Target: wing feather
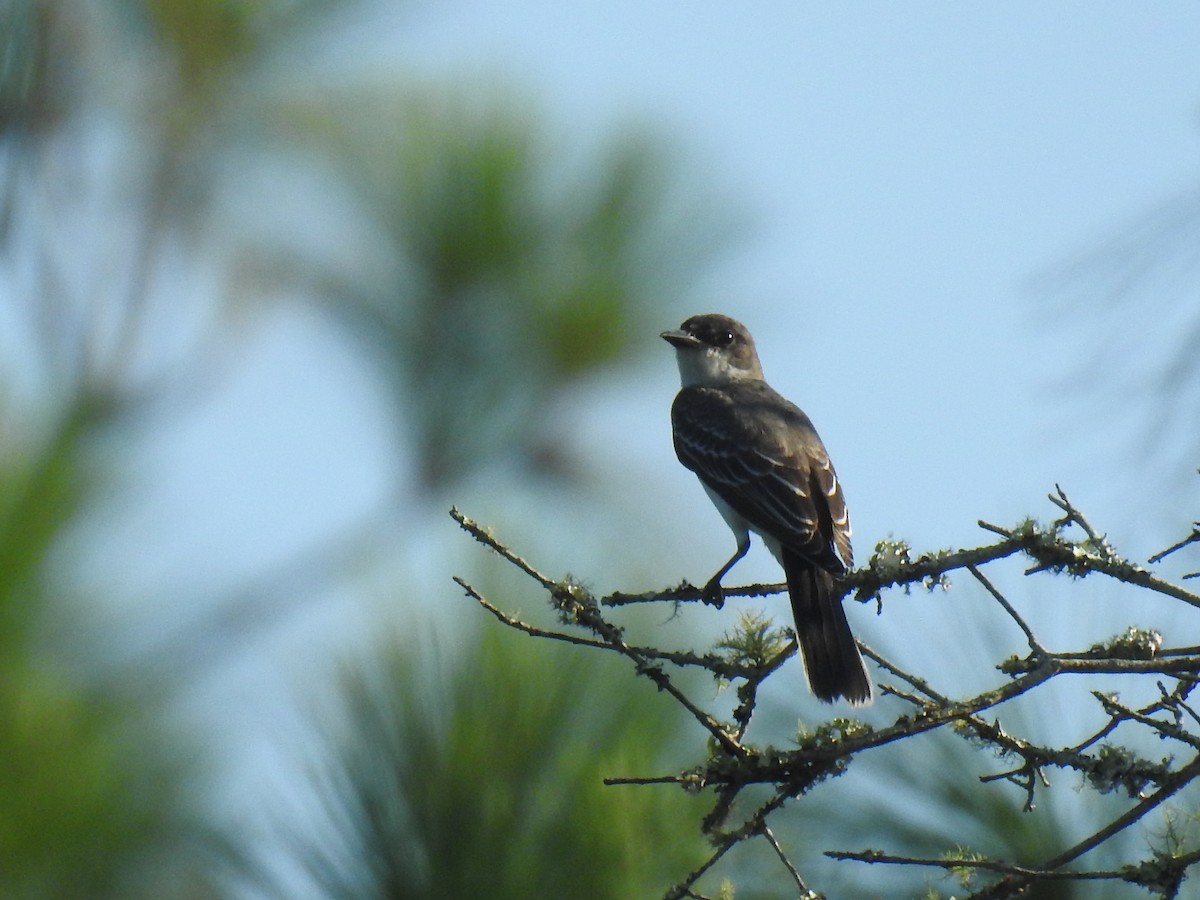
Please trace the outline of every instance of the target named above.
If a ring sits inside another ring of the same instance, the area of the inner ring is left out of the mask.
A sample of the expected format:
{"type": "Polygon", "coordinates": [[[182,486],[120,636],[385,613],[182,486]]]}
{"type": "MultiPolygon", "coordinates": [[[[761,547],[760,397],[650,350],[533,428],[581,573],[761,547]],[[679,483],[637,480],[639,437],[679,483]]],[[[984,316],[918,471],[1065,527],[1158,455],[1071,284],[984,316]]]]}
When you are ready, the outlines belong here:
{"type": "Polygon", "coordinates": [[[681,389],[671,409],[675,448],[680,461],[757,530],[770,535],[797,554],[830,572],[839,573],[852,565],[849,517],[837,476],[820,439],[807,416],[760,380],[717,387],[694,386],[681,389]]]}

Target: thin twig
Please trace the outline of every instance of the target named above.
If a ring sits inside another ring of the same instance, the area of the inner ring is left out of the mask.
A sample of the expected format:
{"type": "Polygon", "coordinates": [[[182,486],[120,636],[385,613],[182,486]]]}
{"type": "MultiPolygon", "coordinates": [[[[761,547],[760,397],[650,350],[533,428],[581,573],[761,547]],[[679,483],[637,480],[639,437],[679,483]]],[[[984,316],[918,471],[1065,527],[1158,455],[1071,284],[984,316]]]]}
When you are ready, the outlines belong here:
{"type": "Polygon", "coordinates": [[[681,882],[671,888],[664,896],[664,900],[677,900],[688,895],[691,887],[736,844],[749,837],[761,834],[766,827],[766,820],[769,815],[784,805],[789,798],[786,793],[779,792],[757,809],[754,814],[737,829],[721,836],[714,852],[707,860],[694,870],[681,882]]]}
{"type": "Polygon", "coordinates": [[[861,851],[826,851],[824,855],[837,860],[881,864],[938,868],[949,870],[974,869],[1005,875],[1016,876],[1033,881],[1127,880],[1128,870],[1081,871],[1077,870],[1046,869],[1022,866],[996,860],[965,857],[960,856],[931,858],[891,854],[878,850],[869,849],[861,851]]]}
{"type": "Polygon", "coordinates": [[[1161,561],[1168,556],[1195,542],[1200,541],[1200,522],[1194,522],[1192,531],[1188,536],[1167,548],[1155,554],[1148,559],[1148,563],[1155,564],[1161,561]]]}
{"type": "Polygon", "coordinates": [[[1049,654],[1037,639],[1030,627],[1011,604],[987,577],[983,575],[975,565],[970,565],[966,567],[970,573],[991,595],[1003,608],[1025,634],[1029,646],[1036,659],[1046,659],[1049,654]]]}
{"type": "MultiPolygon", "coordinates": [[[[1194,749],[1200,750],[1200,738],[1188,732],[1171,722],[1166,722],[1125,706],[1098,691],[1092,691],[1093,695],[1110,715],[1116,716],[1123,720],[1138,722],[1157,732],[1161,738],[1170,738],[1189,745],[1194,749]]],[[[1161,704],[1155,703],[1153,708],[1161,708],[1161,704]]]]}
{"type": "Polygon", "coordinates": [[[1062,880],[1088,878],[1112,878],[1121,876],[1114,874],[1040,869],[1016,865],[996,860],[971,858],[960,856],[931,858],[891,854],[878,850],[868,849],[860,851],[825,851],[824,855],[835,860],[863,862],[873,864],[931,867],[950,870],[968,868],[1010,875],[1017,875],[1042,880],[1062,880]]]}
{"type": "Polygon", "coordinates": [[[449,512],[450,516],[477,541],[486,546],[514,565],[527,575],[539,582],[543,588],[553,591],[558,586],[556,582],[536,569],[532,565],[494,538],[488,531],[473,520],[462,514],[457,507],[452,507],[449,512]]]}
{"type": "Polygon", "coordinates": [[[818,896],[806,886],[798,870],[785,853],[769,826],[764,824],[761,834],[771,847],[789,874],[797,888],[798,896],[802,900],[809,900],[818,896]]]}
{"type": "Polygon", "coordinates": [[[747,756],[748,752],[733,735],[726,730],[710,715],[698,707],[674,685],[664,671],[651,662],[635,648],[625,643],[618,630],[607,625],[597,615],[591,618],[587,624],[602,635],[602,641],[591,641],[561,632],[544,632],[505,614],[462,578],[454,575],[453,580],[465,590],[468,595],[506,625],[532,635],[550,638],[572,643],[615,650],[630,659],[635,665],[637,672],[651,679],[659,689],[668,693],[688,711],[718,742],[726,751],[736,756],[747,756]]]}
{"type": "Polygon", "coordinates": [[[1062,521],[1063,525],[1074,523],[1080,527],[1091,541],[1100,544],[1105,543],[1105,538],[1096,531],[1078,509],[1073,506],[1061,486],[1056,483],[1055,493],[1047,495],[1049,500],[1065,512],[1066,516],[1062,521]]]}
{"type": "MultiPolygon", "coordinates": [[[[878,653],[874,649],[859,641],[858,646],[863,654],[896,677],[901,679],[939,705],[947,706],[952,703],[949,698],[933,689],[925,679],[904,670],[878,653]]],[[[925,706],[928,702],[911,699],[914,705],[925,706]]],[[[897,696],[906,696],[893,688],[889,691],[897,696]]]]}

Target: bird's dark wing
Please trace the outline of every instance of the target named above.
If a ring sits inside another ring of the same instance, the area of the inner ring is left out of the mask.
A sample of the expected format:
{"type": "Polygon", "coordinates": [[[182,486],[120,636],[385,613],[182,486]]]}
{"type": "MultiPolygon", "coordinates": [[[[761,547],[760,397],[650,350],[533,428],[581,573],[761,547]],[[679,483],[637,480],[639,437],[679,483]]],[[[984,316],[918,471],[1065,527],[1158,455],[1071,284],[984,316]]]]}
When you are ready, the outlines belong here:
{"type": "Polygon", "coordinates": [[[681,462],[698,475],[702,482],[759,531],[772,536],[801,557],[830,572],[839,573],[852,566],[849,516],[837,477],[824,446],[807,416],[760,380],[715,387],[694,386],[681,389],[671,409],[675,449],[681,462]]]}

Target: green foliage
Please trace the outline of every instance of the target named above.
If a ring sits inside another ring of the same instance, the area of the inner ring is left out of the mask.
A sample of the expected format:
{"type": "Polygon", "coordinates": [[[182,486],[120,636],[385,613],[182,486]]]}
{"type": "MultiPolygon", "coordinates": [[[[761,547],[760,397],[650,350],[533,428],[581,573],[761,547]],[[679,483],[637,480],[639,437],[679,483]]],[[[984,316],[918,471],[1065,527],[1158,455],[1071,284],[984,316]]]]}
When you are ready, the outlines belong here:
{"type": "Polygon", "coordinates": [[[465,651],[441,666],[407,642],[387,644],[347,672],[339,699],[348,716],[345,728],[331,740],[331,758],[322,799],[328,814],[330,839],[297,836],[298,859],[305,861],[324,896],[347,898],[561,897],[616,898],[645,896],[701,858],[701,842],[682,825],[697,808],[683,792],[602,785],[604,776],[662,763],[663,752],[680,720],[655,694],[633,688],[610,669],[545,650],[533,642],[484,632],[465,651]]]}
{"type": "MultiPolygon", "coordinates": [[[[711,243],[691,197],[673,193],[674,162],[644,134],[622,134],[574,167],[528,107],[494,91],[470,103],[467,90],[435,91],[404,83],[351,91],[323,109],[306,79],[297,130],[278,129],[283,78],[264,91],[263,70],[298,32],[344,0],[123,0],[82,6],[70,0],[34,0],[0,7],[0,131],[27,130],[89,103],[88,122],[111,130],[121,153],[96,178],[85,152],[46,167],[31,143],[29,172],[89,170],[79,185],[118,185],[120,216],[110,216],[105,197],[46,190],[43,209],[7,192],[3,217],[84,222],[93,206],[122,252],[114,270],[80,272],[74,246],[58,256],[61,234],[38,244],[40,278],[26,296],[36,363],[57,390],[123,401],[144,356],[174,361],[146,344],[198,317],[157,288],[163,263],[208,272],[210,245],[240,237],[216,233],[214,197],[275,151],[329,150],[335,191],[350,185],[385,248],[387,278],[367,268],[306,284],[370,338],[420,462],[416,482],[434,487],[500,460],[556,473],[553,403],[565,388],[648,347],[711,243]]],[[[696,819],[683,791],[648,792],[601,785],[601,775],[661,764],[673,723],[650,691],[625,692],[598,666],[555,667],[548,679],[544,652],[484,642],[459,665],[433,675],[395,646],[346,681],[347,725],[325,794],[334,826],[317,853],[306,855],[317,882],[344,896],[513,896],[639,897],[699,861],[699,851],[678,826],[696,819]]],[[[0,897],[205,896],[216,888],[198,869],[187,792],[194,776],[162,726],[172,684],[157,671],[92,677],[71,666],[45,622],[75,599],[54,595],[53,566],[74,564],[63,539],[101,500],[87,465],[103,411],[89,399],[63,417],[46,441],[27,454],[0,447],[0,794],[0,897]]],[[[139,399],[162,408],[165,382],[205,383],[177,370],[138,383],[139,399]]],[[[76,617],[70,641],[87,641],[85,617],[76,617]]],[[[223,339],[227,322],[215,314],[209,338],[223,339]]]]}
{"type": "Polygon", "coordinates": [[[202,897],[214,888],[202,873],[199,824],[188,818],[183,788],[189,779],[184,766],[176,761],[178,749],[166,741],[129,691],[93,690],[48,667],[8,670],[0,686],[0,759],[4,759],[4,776],[0,791],[0,859],[0,895],[9,898],[67,898],[202,897]]]}
{"type": "Polygon", "coordinates": [[[84,399],[59,416],[39,442],[27,438],[32,447],[18,444],[18,430],[12,414],[0,409],[0,422],[9,441],[0,445],[0,624],[6,639],[0,643],[0,660],[9,661],[12,653],[24,653],[31,638],[32,619],[38,608],[26,598],[61,532],[75,519],[88,488],[80,458],[80,443],[93,418],[94,406],[84,399]]]}
{"type": "MultiPolygon", "coordinates": [[[[556,473],[553,401],[582,378],[652,346],[665,297],[673,304],[708,247],[694,204],[671,193],[676,164],[643,134],[622,134],[575,166],[561,164],[560,148],[526,105],[492,91],[473,104],[467,90],[435,91],[404,83],[352,90],[324,109],[306,85],[299,129],[278,129],[284,86],[263,90],[262,70],[302,28],[343,0],[121,0],[82,7],[69,0],[3,6],[0,130],[10,130],[93,101],[86,114],[113,131],[124,153],[96,181],[136,186],[115,218],[130,249],[114,271],[77,273],[74,253],[55,256],[52,240],[27,303],[37,362],[63,392],[121,397],[149,342],[193,314],[156,290],[166,246],[203,272],[214,233],[215,196],[273,151],[329,150],[335,192],[350,185],[385,248],[387,278],[366,267],[302,285],[360,327],[393,385],[407,442],[418,449],[417,483],[434,487],[500,460],[556,473]]],[[[700,859],[677,823],[692,821],[685,793],[601,786],[601,775],[659,764],[675,718],[646,710],[656,695],[613,687],[603,668],[571,666],[547,681],[543,652],[516,654],[485,645],[439,679],[394,648],[347,682],[348,726],[325,793],[335,827],[309,862],[318,882],[345,896],[412,896],[417,885],[429,896],[640,896],[700,859]]],[[[99,501],[85,464],[98,410],[82,403],[34,454],[0,457],[0,761],[0,897],[203,896],[212,880],[172,878],[196,859],[185,794],[193,774],[161,731],[165,703],[122,675],[92,679],[74,670],[41,622],[72,599],[50,595],[52,560],[72,565],[62,539],[99,501]]],[[[47,191],[45,199],[65,220],[105,200],[47,191]]],[[[137,384],[140,399],[161,404],[164,382],[204,382],[172,372],[137,384]]],[[[6,220],[35,210],[4,196],[6,220]]],[[[226,322],[217,314],[210,337],[224,338],[226,322]]]]}
{"type": "Polygon", "coordinates": [[[787,628],[775,626],[773,620],[764,612],[752,609],[746,609],[739,612],[737,622],[733,630],[727,633],[713,645],[716,649],[725,653],[730,664],[739,667],[762,669],[783,652],[789,640],[787,628]]]}
{"type": "Polygon", "coordinates": [[[130,20],[144,24],[150,40],[162,50],[175,67],[179,86],[186,92],[222,91],[229,97],[236,97],[237,92],[233,85],[222,83],[222,79],[235,74],[238,66],[260,60],[271,48],[280,46],[300,27],[311,27],[316,16],[328,13],[345,4],[346,0],[120,0],[130,20]]]}
{"type": "Polygon", "coordinates": [[[178,65],[180,82],[193,88],[202,85],[221,74],[251,51],[255,43],[255,25],[263,7],[269,5],[261,0],[242,2],[235,0],[192,0],[186,3],[175,0],[137,0],[132,6],[136,12],[144,16],[155,42],[167,49],[170,57],[178,65]]]}
{"type": "MultiPolygon", "coordinates": [[[[975,880],[979,870],[975,867],[964,865],[955,867],[949,870],[964,889],[970,889],[975,880]]],[[[948,861],[957,860],[964,860],[970,862],[978,862],[988,859],[985,855],[972,851],[968,848],[960,846],[953,851],[947,852],[942,857],[948,861]]]]}
{"type": "Polygon", "coordinates": [[[552,416],[555,398],[575,383],[608,365],[640,355],[651,345],[645,337],[678,314],[674,310],[713,244],[712,216],[675,185],[675,169],[661,146],[642,133],[621,133],[574,166],[528,104],[499,89],[414,90],[384,85],[374,90],[305,99],[292,114],[301,139],[326,147],[330,163],[350,186],[386,241],[386,264],[323,275],[333,310],[366,336],[392,378],[418,458],[421,485],[432,489],[503,457],[543,475],[570,472],[552,416]]]}
{"type": "MultiPolygon", "coordinates": [[[[59,119],[63,112],[62,96],[56,89],[51,58],[55,51],[61,52],[66,48],[53,46],[55,35],[49,3],[4,1],[0,6],[0,135],[15,132],[31,133],[59,119]]],[[[8,197],[0,195],[0,203],[7,203],[8,197]]],[[[7,226],[7,214],[0,219],[7,226]]]]}
{"type": "MultiPolygon", "coordinates": [[[[104,420],[99,404],[83,398],[68,408],[40,441],[20,435],[14,426],[4,430],[9,443],[0,447],[0,734],[0,894],[6,898],[74,898],[205,897],[214,889],[201,867],[201,826],[191,818],[184,797],[193,773],[182,761],[179,746],[154,720],[163,707],[143,683],[155,680],[145,672],[87,680],[65,660],[62,646],[45,631],[47,612],[62,610],[68,599],[52,594],[51,578],[64,536],[96,501],[97,476],[87,461],[95,430],[104,420]]],[[[86,617],[71,616],[75,628],[87,628],[86,617]]]]}

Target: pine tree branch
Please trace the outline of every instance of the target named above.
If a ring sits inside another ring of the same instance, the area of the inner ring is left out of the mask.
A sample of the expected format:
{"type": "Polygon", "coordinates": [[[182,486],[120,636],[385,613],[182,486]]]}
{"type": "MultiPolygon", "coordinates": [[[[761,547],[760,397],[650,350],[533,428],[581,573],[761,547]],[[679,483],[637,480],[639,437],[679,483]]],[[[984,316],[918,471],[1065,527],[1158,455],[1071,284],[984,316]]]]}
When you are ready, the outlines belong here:
{"type": "MultiPolygon", "coordinates": [[[[700,829],[714,838],[715,849],[704,863],[668,891],[667,897],[701,897],[694,887],[738,843],[760,835],[769,842],[794,889],[815,897],[769,827],[768,816],[827,779],[844,774],[855,757],[884,751],[901,741],[949,726],[956,734],[1017,763],[981,778],[982,782],[1009,781],[1025,793],[1025,809],[1033,809],[1036,791],[1049,788],[1048,769],[1075,771],[1097,793],[1126,793],[1135,804],[1074,846],[1035,867],[959,854],[938,860],[869,851],[830,851],[835,859],[992,872],[999,879],[970,896],[978,899],[1014,896],[1038,881],[1122,879],[1171,897],[1197,857],[1192,848],[1177,848],[1136,864],[1087,872],[1066,867],[1144,818],[1200,776],[1200,753],[1182,767],[1171,759],[1145,760],[1112,739],[1119,729],[1131,729],[1200,752],[1200,718],[1186,701],[1200,680],[1200,646],[1165,648],[1159,633],[1134,627],[1106,642],[1079,650],[1054,651],[1042,642],[1016,606],[983,570],[987,564],[1020,554],[1031,559],[1027,574],[1099,575],[1200,607],[1199,596],[1123,559],[1059,487],[1049,498],[1063,515],[1047,526],[1028,519],[1009,529],[980,520],[979,527],[999,538],[979,547],[931,552],[915,557],[902,541],[881,542],[865,567],[845,575],[841,588],[858,600],[882,603],[885,590],[948,586],[947,573],[965,568],[1024,635],[1030,654],[1000,661],[996,683],[971,697],[956,698],[921,674],[907,671],[859,641],[861,652],[894,680],[880,685],[879,695],[896,699],[903,708],[890,723],[873,727],[848,719],[836,719],[798,737],[794,749],[757,748],[742,743],[758,708],[761,686],[795,650],[795,643],[765,617],[745,612],[734,630],[707,653],[629,644],[622,629],[605,616],[632,604],[702,602],[701,591],[686,583],[670,589],[633,594],[613,593],[599,600],[572,578],[556,580],[538,570],[471,519],[452,509],[452,517],[476,540],[505,559],[546,591],[563,629],[540,628],[504,612],[461,578],[454,579],[470,596],[502,624],[528,635],[620,654],[689,712],[713,740],[702,763],[680,773],[607,778],[608,785],[677,785],[690,791],[711,790],[715,800],[700,829]],[[1091,691],[1107,720],[1089,735],[1059,747],[1009,732],[989,712],[1066,674],[1158,678],[1159,698],[1140,708],[1127,707],[1114,696],[1091,691]],[[677,688],[668,669],[699,668],[737,687],[733,726],[724,725],[677,688]],[[771,785],[772,797],[732,831],[725,826],[744,790],[751,785],[771,785]]],[[[783,590],[783,585],[751,585],[726,591],[728,597],[762,596],[783,590]]]]}

